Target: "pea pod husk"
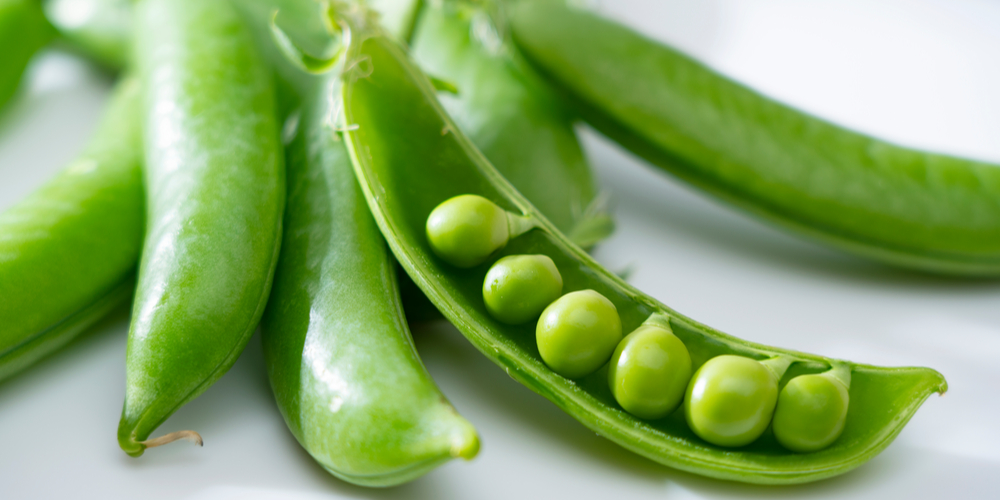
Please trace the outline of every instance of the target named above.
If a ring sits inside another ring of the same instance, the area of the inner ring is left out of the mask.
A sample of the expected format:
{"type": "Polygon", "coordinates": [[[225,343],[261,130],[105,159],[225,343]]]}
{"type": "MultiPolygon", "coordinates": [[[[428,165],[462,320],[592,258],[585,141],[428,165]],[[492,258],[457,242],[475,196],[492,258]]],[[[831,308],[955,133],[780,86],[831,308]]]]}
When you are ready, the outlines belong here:
{"type": "Polygon", "coordinates": [[[0,380],[17,372],[64,345],[111,310],[129,300],[133,292],[135,268],[139,257],[143,228],[143,203],[138,81],[127,77],[119,83],[97,130],[82,154],[58,175],[25,199],[0,214],[0,380]]]}
{"type": "Polygon", "coordinates": [[[446,316],[482,353],[505,370],[510,376],[554,402],[589,428],[626,448],[668,466],[712,477],[753,483],[780,484],[808,482],[840,474],[857,467],[886,448],[929,394],[946,391],[946,382],[938,372],[925,368],[887,368],[852,363],[851,403],[844,434],[830,447],[812,454],[793,454],[781,448],[769,434],[743,449],[724,449],[708,444],[691,433],[679,412],[657,421],[641,421],[618,407],[608,387],[606,368],[576,381],[557,376],[540,359],[532,332],[534,325],[510,326],[491,319],[480,297],[483,277],[491,262],[466,270],[451,267],[435,257],[423,233],[427,216],[436,205],[458,194],[479,194],[515,213],[530,217],[539,227],[509,242],[496,257],[515,254],[546,254],[554,260],[564,278],[564,292],[592,288],[612,301],[620,314],[623,332],[632,331],[655,314],[666,317],[674,333],[687,345],[695,369],[715,355],[734,354],[760,359],[783,355],[795,361],[785,376],[824,371],[834,360],[743,341],[717,331],[677,313],[608,272],[565,237],[498,173],[458,130],[437,101],[433,87],[397,44],[360,20],[355,20],[347,62],[362,61],[375,72],[355,70],[347,73],[343,92],[345,133],[355,169],[374,217],[394,254],[411,278],[446,316]]]}
{"type": "Polygon", "coordinates": [[[3,55],[0,59],[0,108],[2,108],[14,94],[19,84],[23,73],[31,57],[52,38],[53,30],[47,23],[38,0],[0,0],[0,47],[3,47],[3,55]]]}
{"type": "Polygon", "coordinates": [[[329,98],[339,92],[339,75],[324,79],[307,101],[296,138],[288,147],[288,202],[282,248],[271,297],[261,325],[265,359],[274,394],[285,421],[302,446],[328,471],[346,481],[367,486],[391,486],[415,479],[453,457],[473,458],[479,447],[476,431],[445,399],[418,358],[402,311],[394,263],[356,181],[345,145],[336,134],[332,118],[337,112],[336,101],[329,98]]]}
{"type": "Polygon", "coordinates": [[[509,20],[517,44],[534,64],[569,98],[584,118],[596,128],[660,168],[728,202],[801,233],[858,254],[905,267],[948,274],[1000,276],[1000,166],[901,147],[839,127],[775,101],[721,75],[677,51],[560,0],[512,1],[509,20]]]}
{"type": "Polygon", "coordinates": [[[136,10],[136,62],[143,87],[143,115],[147,225],[127,349],[125,401],[118,434],[120,447],[132,456],[142,454],[148,435],[176,410],[208,388],[233,365],[256,327],[267,299],[278,254],[285,192],[283,159],[270,74],[256,50],[247,27],[228,1],[179,0],[142,0],[136,10]]]}

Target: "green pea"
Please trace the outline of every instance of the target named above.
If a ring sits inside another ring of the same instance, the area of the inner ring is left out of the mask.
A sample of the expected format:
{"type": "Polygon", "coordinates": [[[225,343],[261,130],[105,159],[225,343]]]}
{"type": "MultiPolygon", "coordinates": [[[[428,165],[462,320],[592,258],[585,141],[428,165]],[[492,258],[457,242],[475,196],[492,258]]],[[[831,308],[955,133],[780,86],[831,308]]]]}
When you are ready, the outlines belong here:
{"type": "Polygon", "coordinates": [[[615,306],[604,296],[594,290],[583,290],[566,294],[551,304],[543,311],[536,328],[536,339],[540,355],[545,363],[554,371],[567,378],[580,378],[597,370],[609,359],[621,339],[621,322],[615,306]]]}
{"type": "MultiPolygon", "coordinates": [[[[827,447],[839,437],[844,429],[849,401],[848,385],[833,373],[845,369],[835,369],[821,374],[804,375],[793,378],[781,391],[779,395],[773,421],[773,429],[775,437],[782,446],[790,450],[801,453],[817,451],[827,447]]],[[[849,370],[845,371],[849,378],[849,370]]]]}
{"type": "Polygon", "coordinates": [[[509,237],[507,214],[504,210],[489,200],[478,195],[460,195],[449,199],[437,206],[431,213],[427,220],[426,231],[432,249],[436,255],[455,266],[465,268],[473,267],[483,262],[493,253],[506,245],[509,237]]]}
{"type": "Polygon", "coordinates": [[[560,273],[551,258],[545,255],[511,255],[498,260],[489,270],[483,283],[483,297],[488,311],[495,319],[508,324],[520,324],[530,321],[539,315],[546,306],[558,299],[562,291],[563,282],[560,273]]]}
{"type": "Polygon", "coordinates": [[[611,359],[608,376],[611,390],[616,400],[628,412],[642,419],[657,419],[665,417],[676,409],[682,400],[692,372],[691,359],[687,349],[682,341],[672,333],[668,323],[654,324],[646,323],[631,333],[620,342],[611,359]]]}
{"type": "Polygon", "coordinates": [[[711,359],[698,369],[689,384],[684,403],[686,419],[691,429],[701,438],[718,446],[737,447],[751,443],[761,435],[770,423],[777,399],[779,378],[762,363],[749,358],[733,355],[722,355],[711,359]]]}

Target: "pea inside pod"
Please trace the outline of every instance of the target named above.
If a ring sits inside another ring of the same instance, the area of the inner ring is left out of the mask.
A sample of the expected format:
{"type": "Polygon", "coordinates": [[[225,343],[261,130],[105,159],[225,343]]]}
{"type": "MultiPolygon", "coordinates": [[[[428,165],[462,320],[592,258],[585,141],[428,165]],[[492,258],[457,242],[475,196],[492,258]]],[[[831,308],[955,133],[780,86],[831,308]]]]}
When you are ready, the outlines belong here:
{"type": "Polygon", "coordinates": [[[507,324],[523,324],[537,317],[546,307],[560,296],[563,284],[562,278],[552,259],[544,255],[513,255],[502,258],[492,265],[486,275],[483,285],[483,297],[487,308],[492,316],[507,324]]]}
{"type": "Polygon", "coordinates": [[[595,290],[583,290],[566,294],[551,304],[543,311],[536,328],[536,339],[540,356],[553,371],[571,379],[579,378],[594,372],[608,361],[621,338],[621,321],[613,303],[595,290]]]}
{"type": "Polygon", "coordinates": [[[778,396],[778,382],[792,360],[785,357],[773,358],[762,362],[742,356],[722,355],[711,359],[699,368],[690,381],[684,403],[686,420],[695,434],[709,442],[720,446],[737,447],[746,445],[756,440],[766,429],[771,422],[778,396]]]}
{"type": "Polygon", "coordinates": [[[694,368],[719,355],[737,355],[761,360],[784,355],[796,360],[790,369],[795,375],[819,373],[834,363],[828,358],[758,344],[732,337],[683,316],[604,269],[561,233],[524,198],[484,158],[452,122],[436,99],[436,90],[395,41],[362,17],[344,17],[353,32],[347,54],[349,71],[341,94],[343,129],[354,167],[370,208],[394,255],[412,279],[467,339],[517,381],[542,394],[592,430],[633,451],[663,464],[711,477],[755,483],[784,484],[814,481],[856,468],[885,448],[929,395],[948,388],[943,376],[927,368],[888,368],[852,363],[851,403],[842,437],[820,452],[801,454],[790,452],[773,440],[761,439],[740,449],[722,448],[699,439],[682,419],[644,420],[621,410],[608,386],[607,374],[599,371],[575,380],[558,375],[541,359],[536,342],[521,325],[503,325],[489,314],[482,301],[483,273],[459,269],[436,256],[426,235],[426,218],[439,203],[460,194],[477,194],[505,209],[533,220],[537,228],[509,241],[497,255],[542,254],[554,259],[568,290],[594,290],[609,300],[618,312],[623,331],[633,331],[655,314],[667,315],[672,332],[687,346],[694,368]],[[365,61],[364,65],[350,66],[350,61],[365,61]],[[376,72],[363,71],[370,64],[376,72]],[[417,166],[412,158],[423,159],[417,166]]]}
{"type": "Polygon", "coordinates": [[[806,453],[820,450],[832,444],[842,433],[846,424],[849,405],[850,369],[843,365],[837,364],[831,370],[818,374],[802,375],[791,379],[780,392],[773,420],[773,431],[776,439],[784,447],[795,452],[806,453]]]}
{"type": "Polygon", "coordinates": [[[665,417],[675,410],[682,401],[691,376],[692,367],[690,354],[681,340],[673,333],[667,316],[655,314],[638,328],[622,339],[611,358],[608,373],[608,382],[615,399],[624,410],[642,419],[657,419],[665,417]]]}
{"type": "Polygon", "coordinates": [[[445,201],[435,208],[427,219],[426,228],[427,237],[435,253],[444,260],[455,266],[463,268],[473,267],[482,263],[492,254],[506,245],[510,238],[518,236],[532,227],[530,221],[507,212],[486,198],[475,195],[459,195],[445,201]]]}

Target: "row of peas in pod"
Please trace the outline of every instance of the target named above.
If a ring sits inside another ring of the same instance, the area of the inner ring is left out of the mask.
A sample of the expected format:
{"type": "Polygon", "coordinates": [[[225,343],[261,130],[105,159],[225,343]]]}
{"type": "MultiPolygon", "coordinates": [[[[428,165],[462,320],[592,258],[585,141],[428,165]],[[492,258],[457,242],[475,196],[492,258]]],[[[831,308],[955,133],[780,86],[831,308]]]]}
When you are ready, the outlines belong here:
{"type": "MultiPolygon", "coordinates": [[[[612,393],[622,409],[639,418],[653,420],[667,417],[683,404],[686,421],[693,432],[706,441],[719,446],[736,447],[747,445],[759,438],[770,425],[779,444],[795,452],[815,452],[832,444],[844,430],[849,403],[850,369],[845,365],[836,365],[823,373],[794,376],[779,392],[779,383],[793,360],[782,355],[762,360],[724,354],[710,359],[692,375],[692,359],[685,345],[671,330],[668,316],[658,313],[623,338],[621,321],[613,303],[595,290],[580,290],[563,294],[563,279],[553,260],[545,255],[508,255],[497,260],[487,271],[483,285],[483,298],[487,310],[494,319],[507,324],[525,324],[537,318],[536,339],[539,354],[548,367],[569,380],[590,375],[608,363],[608,382],[612,393]]],[[[508,212],[484,197],[466,194],[447,199],[431,212],[425,229],[434,254],[456,267],[471,268],[484,263],[510,240],[534,228],[532,219],[508,212]]]]}

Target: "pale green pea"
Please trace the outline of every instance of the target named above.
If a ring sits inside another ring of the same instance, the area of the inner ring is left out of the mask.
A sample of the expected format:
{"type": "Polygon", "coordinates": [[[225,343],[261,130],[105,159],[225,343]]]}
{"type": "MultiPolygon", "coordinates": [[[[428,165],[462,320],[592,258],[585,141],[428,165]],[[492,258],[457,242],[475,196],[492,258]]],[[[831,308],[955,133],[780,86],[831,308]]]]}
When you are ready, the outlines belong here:
{"type": "Polygon", "coordinates": [[[845,367],[839,367],[824,373],[798,376],[789,381],[779,394],[773,421],[773,429],[775,437],[782,446],[792,451],[803,453],[821,450],[834,442],[844,430],[849,401],[850,370],[845,367]]]}
{"type": "Polygon", "coordinates": [[[615,398],[625,411],[644,419],[657,419],[665,417],[676,409],[682,400],[692,373],[692,365],[689,353],[682,341],[673,334],[667,321],[657,322],[648,321],[620,341],[611,359],[608,375],[609,385],[615,398]]]}
{"type": "Polygon", "coordinates": [[[551,304],[543,311],[536,328],[536,339],[540,355],[545,363],[555,372],[567,378],[580,378],[595,371],[608,361],[621,338],[621,322],[615,306],[604,296],[594,290],[583,290],[566,294],[551,304]]]}
{"type": "Polygon", "coordinates": [[[504,210],[488,199],[475,195],[460,195],[449,199],[437,206],[427,219],[426,232],[432,249],[436,255],[455,266],[465,268],[473,267],[483,262],[493,253],[506,245],[509,237],[507,214],[504,210]]]}
{"type": "Polygon", "coordinates": [[[777,373],[761,362],[745,357],[733,355],[722,355],[711,359],[699,368],[691,380],[684,400],[685,414],[689,427],[701,438],[713,444],[729,447],[743,446],[756,440],[769,425],[776,405],[780,375],[788,365],[787,360],[777,373]]]}
{"type": "Polygon", "coordinates": [[[538,317],[542,310],[561,295],[563,283],[562,278],[556,266],[550,257],[543,255],[511,255],[498,260],[489,270],[483,283],[483,297],[488,311],[495,319],[508,324],[521,324],[538,317]]]}

